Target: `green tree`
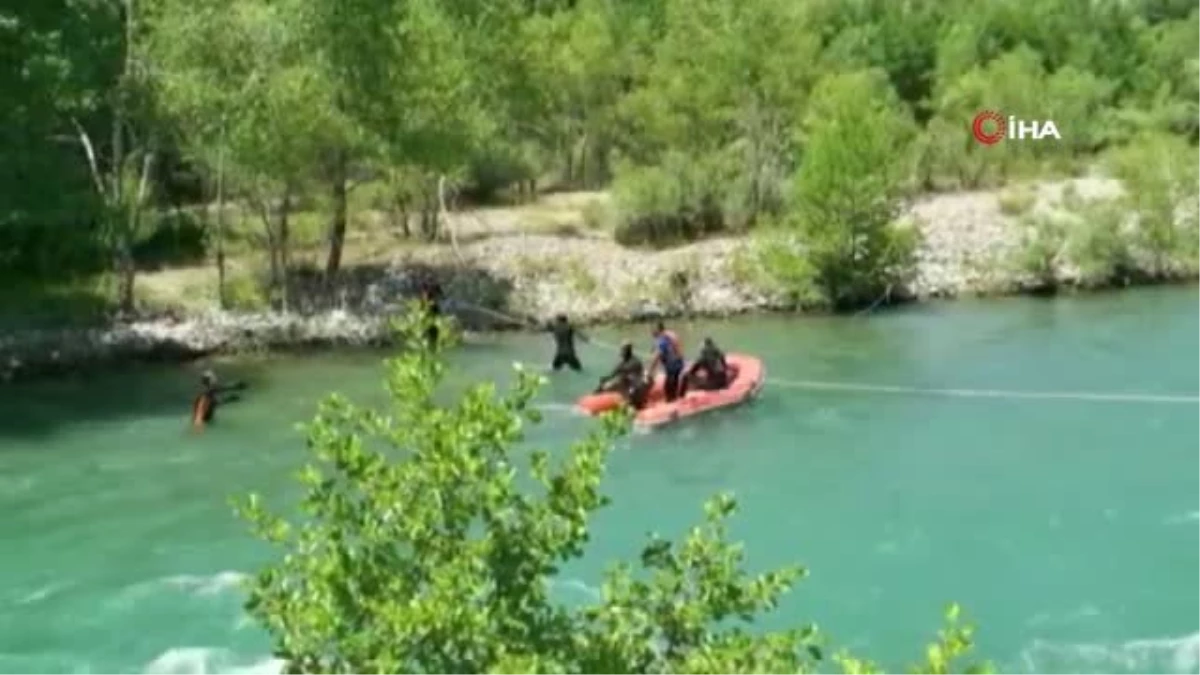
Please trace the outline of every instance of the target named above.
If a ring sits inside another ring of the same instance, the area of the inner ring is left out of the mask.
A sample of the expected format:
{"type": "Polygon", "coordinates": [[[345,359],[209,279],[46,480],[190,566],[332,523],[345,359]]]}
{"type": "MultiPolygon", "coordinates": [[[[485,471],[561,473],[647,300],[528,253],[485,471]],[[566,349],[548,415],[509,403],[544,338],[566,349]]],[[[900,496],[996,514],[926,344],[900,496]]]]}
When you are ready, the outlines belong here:
{"type": "Polygon", "coordinates": [[[148,47],[153,64],[154,86],[163,112],[175,121],[183,150],[191,160],[209,169],[212,177],[216,227],[213,233],[219,304],[223,308],[227,307],[226,266],[227,179],[229,175],[231,127],[237,125],[240,112],[248,107],[257,75],[247,61],[253,54],[239,11],[222,2],[164,0],[152,24],[148,47]]]}
{"type": "Polygon", "coordinates": [[[638,230],[676,235],[703,234],[723,225],[738,229],[753,225],[760,217],[777,213],[782,206],[784,186],[794,167],[795,122],[819,73],[819,42],[803,6],[781,0],[747,3],[730,0],[664,0],[662,34],[656,34],[644,75],[622,105],[622,123],[632,136],[622,147],[624,159],[616,168],[615,191],[631,241],[654,239],[638,230]]]}
{"type": "Polygon", "coordinates": [[[790,222],[803,236],[806,257],[811,263],[816,282],[834,308],[852,307],[878,299],[910,271],[914,242],[912,231],[895,226],[909,189],[908,176],[910,150],[915,128],[879,71],[860,71],[830,76],[817,85],[809,112],[803,160],[796,178],[790,222]]]}
{"type": "MultiPolygon", "coordinates": [[[[213,0],[185,1],[167,0],[157,18],[152,43],[157,60],[156,83],[161,100],[183,129],[184,142],[194,158],[213,168],[222,187],[219,202],[223,202],[226,178],[233,193],[252,205],[260,216],[276,302],[280,307],[288,307],[287,280],[290,264],[290,215],[298,198],[319,179],[330,149],[340,149],[351,132],[346,121],[334,104],[333,87],[318,59],[307,47],[298,18],[289,6],[260,0],[244,0],[233,5],[213,0]]],[[[218,224],[225,218],[223,204],[218,204],[218,224]]]]}
{"type": "Polygon", "coordinates": [[[1133,215],[1136,234],[1133,244],[1149,259],[1145,268],[1154,277],[1168,277],[1195,274],[1200,254],[1200,230],[1195,205],[1200,193],[1200,171],[1195,160],[1196,149],[1174,135],[1151,132],[1138,137],[1133,143],[1116,151],[1110,161],[1113,173],[1124,182],[1126,193],[1120,202],[1121,210],[1133,215]]]}
{"type": "Polygon", "coordinates": [[[101,145],[93,140],[93,134],[79,119],[71,117],[70,124],[79,144],[79,155],[86,163],[100,208],[99,216],[104,225],[117,278],[117,299],[122,310],[128,312],[134,309],[134,287],[137,269],[133,248],[145,233],[147,209],[155,186],[151,179],[161,148],[161,130],[156,123],[149,80],[146,50],[146,19],[153,9],[128,0],[99,3],[100,10],[113,16],[111,25],[118,37],[110,37],[119,44],[117,65],[107,89],[103,92],[108,106],[107,144],[101,145]]]}
{"type": "Polygon", "coordinates": [[[382,166],[420,177],[422,221],[427,237],[436,235],[447,184],[461,180],[471,155],[482,139],[490,138],[493,120],[482,114],[480,72],[473,66],[471,40],[474,34],[463,27],[487,8],[473,3],[446,3],[435,0],[360,0],[333,4],[316,0],[294,0],[292,10],[304,26],[306,49],[319,55],[324,81],[335,84],[338,109],[362,136],[362,142],[375,145],[382,166]]]}
{"type": "MultiPolygon", "coordinates": [[[[513,450],[539,418],[532,404],[540,379],[523,371],[511,391],[500,395],[492,384],[473,386],[454,403],[441,404],[436,394],[446,367],[438,355],[448,341],[431,347],[424,338],[428,317],[412,310],[399,326],[409,349],[388,363],[387,386],[393,402],[384,410],[362,409],[335,395],[327,400],[308,429],[308,445],[314,461],[302,471],[304,516],[292,521],[270,514],[255,495],[239,506],[260,535],[283,548],[284,556],[258,573],[247,608],[269,631],[289,672],[333,673],[338,672],[804,672],[822,661],[822,642],[813,626],[773,633],[750,632],[745,625],[775,604],[802,572],[798,567],[752,576],[743,571],[743,550],[728,541],[725,521],[736,507],[730,496],[717,497],[706,506],[706,520],[677,545],[654,537],[641,554],[641,573],[624,564],[611,569],[598,604],[574,609],[553,600],[549,584],[563,564],[582,555],[591,514],[609,502],[600,489],[607,451],[629,422],[625,415],[608,416],[554,467],[548,452],[535,451],[527,458],[534,489],[519,478],[522,459],[513,450]]],[[[970,627],[951,625],[928,651],[919,672],[944,672],[971,647],[970,627]]],[[[840,652],[836,658],[849,672],[872,672],[873,666],[840,652]]]]}
{"type": "Polygon", "coordinates": [[[91,273],[111,267],[105,249],[102,209],[89,169],[80,152],[78,135],[70,120],[78,120],[86,129],[99,129],[105,122],[104,98],[118,67],[122,33],[119,20],[110,7],[91,2],[70,11],[60,2],[11,3],[0,11],[0,153],[5,159],[0,164],[0,273],[7,285],[18,281],[17,277],[47,282],[66,281],[81,273],[91,273]]]}

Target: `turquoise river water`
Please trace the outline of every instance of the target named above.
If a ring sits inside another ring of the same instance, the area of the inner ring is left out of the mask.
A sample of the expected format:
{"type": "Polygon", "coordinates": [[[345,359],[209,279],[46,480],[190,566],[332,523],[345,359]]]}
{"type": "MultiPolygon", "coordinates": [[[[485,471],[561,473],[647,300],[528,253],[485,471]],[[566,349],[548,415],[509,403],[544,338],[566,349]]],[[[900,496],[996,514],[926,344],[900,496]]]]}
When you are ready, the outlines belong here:
{"type": "MultiPolygon", "coordinates": [[[[607,563],[634,555],[649,530],[675,536],[699,519],[702,500],[720,489],[734,490],[743,507],[733,526],[755,568],[802,562],[812,573],[770,621],[770,626],[815,619],[836,641],[897,667],[916,657],[949,601],[959,601],[980,629],[980,651],[1008,672],[1198,672],[1199,539],[1198,293],[1189,287],[1080,298],[937,304],[853,319],[745,319],[679,326],[690,347],[707,333],[728,349],[762,355],[771,374],[761,399],[748,406],[628,439],[612,456],[605,488],[615,503],[597,516],[589,555],[555,583],[564,601],[590,598],[607,563]],[[1157,393],[1182,399],[1138,400],[1009,396],[1011,392],[1157,393]],[[895,385],[893,391],[830,391],[802,387],[802,381],[895,385]],[[992,390],[986,397],[933,390],[992,390]]],[[[223,376],[250,380],[253,390],[200,437],[184,432],[199,365],[153,367],[0,389],[0,672],[268,672],[275,668],[265,636],[242,614],[239,580],[269,555],[232,516],[228,496],[255,490],[278,500],[296,492],[291,475],[304,450],[294,423],[310,418],[319,396],[334,389],[361,401],[381,401],[379,353],[239,360],[220,365],[223,376]]],[[[510,378],[512,361],[540,362],[550,346],[539,336],[477,337],[453,355],[453,382],[510,378]]],[[[557,376],[542,396],[550,414],[532,436],[545,447],[559,447],[590,423],[569,411],[570,401],[593,383],[595,374],[557,376]]],[[[644,336],[644,328],[600,330],[605,341],[644,336]]],[[[590,348],[583,353],[594,371],[608,365],[609,354],[590,348]]]]}

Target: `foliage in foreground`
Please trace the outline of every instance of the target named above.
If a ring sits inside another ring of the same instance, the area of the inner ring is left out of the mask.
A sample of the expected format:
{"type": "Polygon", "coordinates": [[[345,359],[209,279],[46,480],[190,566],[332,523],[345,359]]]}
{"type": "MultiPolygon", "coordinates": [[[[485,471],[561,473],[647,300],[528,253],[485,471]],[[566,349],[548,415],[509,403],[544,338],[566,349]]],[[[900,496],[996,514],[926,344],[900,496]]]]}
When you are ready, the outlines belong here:
{"type": "MultiPolygon", "coordinates": [[[[284,556],[257,574],[247,608],[271,633],[276,653],[292,672],[606,672],[805,672],[820,667],[826,657],[848,672],[874,672],[874,665],[842,653],[825,657],[825,642],[813,625],[780,632],[752,631],[747,625],[773,607],[804,571],[797,567],[752,576],[743,569],[743,550],[727,540],[725,521],[736,508],[731,496],[719,496],[707,504],[705,522],[677,544],[654,537],[643,550],[638,568],[624,563],[609,570],[599,602],[585,607],[569,607],[552,598],[551,583],[561,565],[584,554],[590,514],[609,502],[599,491],[607,452],[629,419],[613,415],[572,446],[556,467],[544,450],[529,454],[529,473],[539,486],[531,491],[517,478],[526,455],[513,451],[538,416],[532,405],[539,378],[521,371],[516,386],[502,395],[490,384],[474,386],[450,406],[436,403],[434,393],[446,369],[439,354],[445,343],[432,347],[422,339],[427,318],[415,310],[400,325],[412,348],[387,364],[391,405],[385,410],[360,409],[335,394],[326,401],[307,431],[313,462],[303,470],[303,517],[291,520],[270,514],[253,494],[239,509],[262,537],[278,545],[284,556]]],[[[948,626],[926,652],[917,672],[946,673],[971,647],[971,629],[957,624],[957,609],[951,609],[948,626]]]]}

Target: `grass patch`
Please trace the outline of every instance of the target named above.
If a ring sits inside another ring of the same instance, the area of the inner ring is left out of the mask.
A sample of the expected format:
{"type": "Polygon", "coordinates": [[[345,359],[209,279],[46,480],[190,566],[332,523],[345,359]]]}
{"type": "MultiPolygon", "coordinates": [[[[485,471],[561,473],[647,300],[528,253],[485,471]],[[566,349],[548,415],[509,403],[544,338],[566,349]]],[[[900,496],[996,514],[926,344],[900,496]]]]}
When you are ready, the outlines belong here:
{"type": "Polygon", "coordinates": [[[0,283],[0,329],[46,328],[51,327],[92,324],[103,320],[116,306],[116,284],[109,275],[102,275],[66,281],[12,278],[0,283]]]}
{"type": "Polygon", "coordinates": [[[997,197],[998,206],[1002,214],[1012,217],[1022,216],[1030,212],[1037,203],[1037,195],[1035,191],[1026,187],[1009,189],[1002,192],[997,197]]]}
{"type": "Polygon", "coordinates": [[[584,260],[577,256],[572,256],[564,262],[563,271],[567,283],[575,292],[585,296],[591,296],[598,290],[600,285],[594,274],[590,270],[584,260]]]}
{"type": "Polygon", "coordinates": [[[517,276],[527,280],[535,280],[555,275],[559,271],[558,262],[553,259],[549,258],[524,254],[518,254],[513,262],[517,276]]]}
{"type": "Polygon", "coordinates": [[[1021,243],[1016,252],[1014,262],[1017,271],[1031,277],[1039,284],[1045,287],[1052,287],[1057,285],[1071,222],[1059,213],[1026,217],[1022,222],[1022,232],[1021,243]]]}

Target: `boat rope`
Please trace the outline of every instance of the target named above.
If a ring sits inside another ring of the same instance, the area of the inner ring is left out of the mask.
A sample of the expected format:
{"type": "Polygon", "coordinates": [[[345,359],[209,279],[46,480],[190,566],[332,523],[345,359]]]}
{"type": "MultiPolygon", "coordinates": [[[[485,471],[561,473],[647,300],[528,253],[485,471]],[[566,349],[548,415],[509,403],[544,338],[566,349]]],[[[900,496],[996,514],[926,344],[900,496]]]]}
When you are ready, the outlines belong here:
{"type": "MultiPolygon", "coordinates": [[[[529,317],[522,319],[514,315],[472,303],[463,301],[455,301],[458,305],[469,308],[516,325],[523,326],[537,325],[539,323],[536,319],[529,317]]],[[[614,352],[618,351],[618,346],[596,338],[588,334],[584,344],[590,344],[614,352]]]]}
{"type": "Polygon", "coordinates": [[[1134,393],[1032,391],[976,389],[927,388],[869,383],[838,382],[768,378],[767,384],[786,388],[829,391],[934,396],[966,398],[1028,399],[1041,400],[1067,400],[1097,402],[1130,403],[1183,404],[1194,405],[1200,404],[1200,395],[1186,395],[1134,393]]]}
{"type": "MultiPolygon", "coordinates": [[[[1120,403],[1175,404],[1200,405],[1200,395],[1158,394],[1131,392],[1078,392],[945,388],[930,388],[883,384],[768,378],[767,384],[786,388],[811,390],[940,397],[1078,401],[1120,403]]],[[[459,302],[459,304],[519,325],[527,325],[535,322],[532,318],[522,319],[511,314],[466,302],[459,302]]],[[[618,346],[590,337],[588,341],[593,345],[615,352],[618,346]]]]}

